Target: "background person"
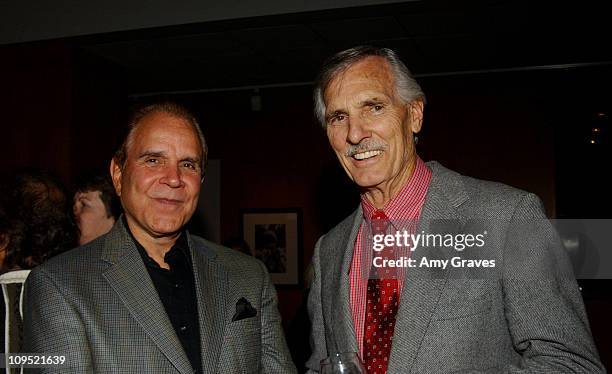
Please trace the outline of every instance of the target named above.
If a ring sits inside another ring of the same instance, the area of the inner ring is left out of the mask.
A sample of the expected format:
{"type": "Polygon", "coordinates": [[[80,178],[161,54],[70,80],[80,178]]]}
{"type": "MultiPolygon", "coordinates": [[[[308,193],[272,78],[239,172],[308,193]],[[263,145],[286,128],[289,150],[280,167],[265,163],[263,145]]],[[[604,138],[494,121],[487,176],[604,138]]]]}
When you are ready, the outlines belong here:
{"type": "Polygon", "coordinates": [[[79,230],[79,245],[85,244],[110,231],[120,213],[120,209],[116,195],[111,181],[108,176],[100,174],[93,174],[81,178],[76,187],[73,199],[73,214],[79,230]]]}
{"type": "Polygon", "coordinates": [[[5,204],[7,217],[10,223],[10,234],[7,238],[7,245],[4,257],[4,266],[7,270],[24,269],[30,269],[56,255],[74,247],[76,243],[76,228],[71,219],[68,208],[66,193],[61,183],[50,174],[39,170],[26,170],[16,174],[9,184],[7,193],[11,196],[5,204]]]}

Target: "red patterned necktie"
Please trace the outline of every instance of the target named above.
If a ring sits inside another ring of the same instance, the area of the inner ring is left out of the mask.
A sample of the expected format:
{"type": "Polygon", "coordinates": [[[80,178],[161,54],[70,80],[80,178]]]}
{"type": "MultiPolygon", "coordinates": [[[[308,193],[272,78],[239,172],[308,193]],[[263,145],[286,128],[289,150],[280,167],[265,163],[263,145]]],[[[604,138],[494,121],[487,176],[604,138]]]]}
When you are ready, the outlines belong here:
{"type": "MultiPolygon", "coordinates": [[[[398,286],[398,281],[395,274],[390,273],[389,269],[372,267],[368,281],[366,313],[364,328],[364,361],[368,374],[385,374],[387,370],[399,301],[398,286]]],[[[385,234],[390,222],[384,212],[379,210],[372,215],[372,235],[385,234]]],[[[376,256],[393,259],[393,248],[385,247],[382,251],[375,253],[376,256]]]]}

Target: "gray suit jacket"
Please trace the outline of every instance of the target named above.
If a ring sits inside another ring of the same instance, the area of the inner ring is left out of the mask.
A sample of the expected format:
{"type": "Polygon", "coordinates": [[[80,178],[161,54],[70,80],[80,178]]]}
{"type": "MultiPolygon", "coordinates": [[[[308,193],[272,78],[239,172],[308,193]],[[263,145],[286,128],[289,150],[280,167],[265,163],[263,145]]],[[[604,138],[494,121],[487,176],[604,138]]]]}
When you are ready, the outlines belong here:
{"type": "MultiPolygon", "coordinates": [[[[92,242],[56,257],[33,270],[25,284],[24,315],[24,352],[39,352],[66,355],[68,366],[46,368],[43,372],[72,373],[191,373],[193,369],[182,347],[138,251],[120,219],[108,234],[92,242]]],[[[214,244],[196,236],[187,236],[191,252],[197,297],[202,353],[202,364],[204,373],[294,373],[295,368],[290,358],[281,327],[274,288],[262,263],[240,253],[214,244]],[[231,322],[236,310],[236,302],[242,297],[246,298],[257,311],[256,316],[231,322]]]]}
{"type": "MultiPolygon", "coordinates": [[[[462,176],[434,162],[428,164],[433,173],[417,231],[435,232],[433,226],[436,219],[448,220],[457,232],[465,232],[461,225],[475,217],[489,227],[486,248],[490,255],[504,261],[497,263],[497,274],[493,276],[478,275],[470,277],[466,269],[412,268],[407,271],[395,328],[388,373],[605,373],[592,340],[580,293],[572,274],[568,259],[544,215],[539,199],[534,195],[497,183],[482,181],[462,176]]],[[[318,371],[320,360],[334,352],[358,352],[358,345],[349,303],[349,273],[356,236],[362,221],[362,212],[360,208],[319,240],[313,257],[314,279],[309,298],[309,313],[313,326],[311,340],[313,353],[307,365],[312,371],[318,371]]],[[[429,248],[411,254],[416,261],[433,252],[429,248]]]]}

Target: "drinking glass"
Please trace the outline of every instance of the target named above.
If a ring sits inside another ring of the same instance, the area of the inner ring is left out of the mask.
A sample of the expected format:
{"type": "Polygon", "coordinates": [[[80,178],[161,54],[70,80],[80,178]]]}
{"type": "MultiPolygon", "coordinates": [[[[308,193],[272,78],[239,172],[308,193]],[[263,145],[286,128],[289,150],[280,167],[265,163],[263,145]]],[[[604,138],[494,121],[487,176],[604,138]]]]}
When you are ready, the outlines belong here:
{"type": "Polygon", "coordinates": [[[366,371],[356,352],[348,352],[346,353],[337,353],[332,355],[321,361],[320,366],[320,374],[366,374],[366,371]]]}

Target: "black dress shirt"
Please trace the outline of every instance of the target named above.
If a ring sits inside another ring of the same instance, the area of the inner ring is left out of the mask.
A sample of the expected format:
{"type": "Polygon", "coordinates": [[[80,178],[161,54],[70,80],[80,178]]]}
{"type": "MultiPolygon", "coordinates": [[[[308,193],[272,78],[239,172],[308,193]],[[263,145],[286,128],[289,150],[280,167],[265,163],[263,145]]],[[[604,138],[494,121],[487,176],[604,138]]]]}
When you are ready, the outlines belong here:
{"type": "Polygon", "coordinates": [[[184,231],[164,257],[164,261],[170,266],[169,270],[160,267],[147,253],[143,246],[132,236],[134,242],[146,266],[148,272],[158,293],[167,314],[191,364],[197,374],[202,374],[201,349],[196,291],[190,252],[185,232],[184,231]]]}

